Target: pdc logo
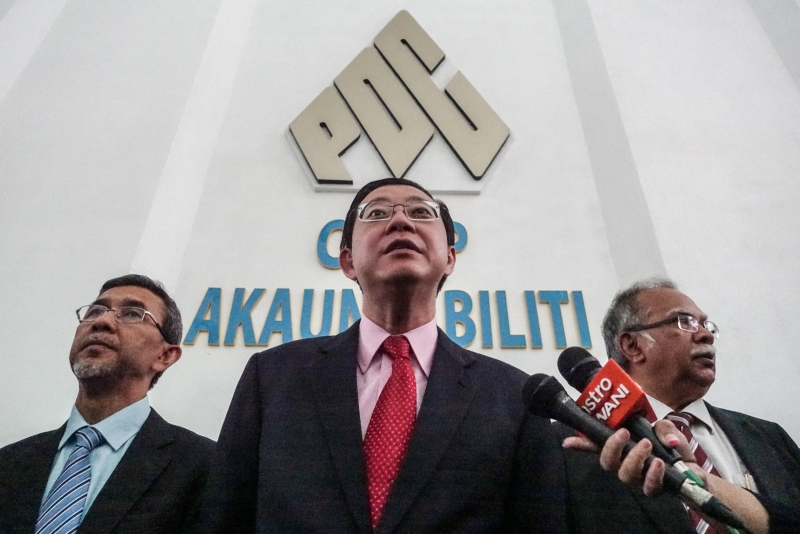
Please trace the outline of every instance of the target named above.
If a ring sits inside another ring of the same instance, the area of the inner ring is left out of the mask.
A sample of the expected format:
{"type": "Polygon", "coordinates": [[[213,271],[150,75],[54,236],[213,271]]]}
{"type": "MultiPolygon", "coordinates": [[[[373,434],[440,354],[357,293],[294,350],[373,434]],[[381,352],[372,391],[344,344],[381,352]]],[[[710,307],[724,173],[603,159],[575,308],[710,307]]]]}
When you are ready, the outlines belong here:
{"type": "MultiPolygon", "coordinates": [[[[441,91],[432,75],[444,62],[445,54],[427,33],[407,11],[400,11],[376,36],[373,47],[366,48],[334,79],[333,86],[325,89],[290,124],[289,131],[318,191],[351,189],[355,182],[350,170],[359,167],[358,162],[346,166],[342,156],[358,142],[363,130],[391,176],[413,178],[407,175],[429,144],[446,145],[461,163],[449,167],[447,162],[431,162],[432,173],[450,180],[432,189],[459,192],[480,192],[480,180],[484,178],[509,137],[510,130],[460,71],[455,72],[441,91]],[[436,130],[444,143],[435,139],[436,130]]],[[[359,145],[360,154],[366,154],[359,145]]]]}

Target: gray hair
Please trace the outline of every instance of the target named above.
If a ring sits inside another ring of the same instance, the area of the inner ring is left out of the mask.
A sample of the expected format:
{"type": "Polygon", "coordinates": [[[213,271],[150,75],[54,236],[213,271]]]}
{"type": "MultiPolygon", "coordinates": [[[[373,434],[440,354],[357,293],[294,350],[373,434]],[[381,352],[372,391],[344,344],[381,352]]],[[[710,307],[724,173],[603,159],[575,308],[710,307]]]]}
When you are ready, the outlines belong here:
{"type": "Polygon", "coordinates": [[[620,349],[619,342],[619,336],[630,328],[642,323],[647,310],[641,307],[637,297],[643,290],[663,288],[677,290],[678,286],[668,278],[660,277],[652,277],[635,283],[628,288],[620,291],[616,294],[602,322],[602,333],[609,358],[614,360],[624,369],[628,370],[629,362],[620,349]]]}

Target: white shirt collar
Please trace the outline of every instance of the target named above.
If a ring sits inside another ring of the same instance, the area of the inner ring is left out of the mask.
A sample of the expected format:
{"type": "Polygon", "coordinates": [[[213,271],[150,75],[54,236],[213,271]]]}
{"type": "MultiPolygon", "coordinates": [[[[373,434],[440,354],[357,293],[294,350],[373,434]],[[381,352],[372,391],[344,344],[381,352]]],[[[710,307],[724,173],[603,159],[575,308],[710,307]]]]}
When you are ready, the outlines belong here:
{"type": "MultiPolygon", "coordinates": [[[[425,376],[429,376],[438,337],[438,327],[434,317],[430,322],[403,334],[408,340],[413,351],[412,357],[416,359],[425,376]]],[[[363,315],[359,327],[359,338],[358,365],[361,373],[364,374],[383,343],[391,334],[363,315]]]]}
{"type": "MultiPolygon", "coordinates": [[[[100,432],[108,444],[116,451],[134,435],[138,432],[150,413],[149,399],[147,395],[142,399],[132,404],[91,426],[100,432]]],[[[89,425],[74,405],[67,423],[65,432],[59,444],[60,450],[72,435],[81,428],[89,425]]]]}
{"type": "MultiPolygon", "coordinates": [[[[703,424],[709,429],[710,433],[714,434],[714,426],[712,423],[712,419],[705,403],[702,399],[697,399],[685,407],[681,412],[689,413],[699,422],[703,424]]],[[[658,420],[664,419],[670,413],[676,411],[665,404],[651,396],[647,394],[647,398],[658,420]]]]}

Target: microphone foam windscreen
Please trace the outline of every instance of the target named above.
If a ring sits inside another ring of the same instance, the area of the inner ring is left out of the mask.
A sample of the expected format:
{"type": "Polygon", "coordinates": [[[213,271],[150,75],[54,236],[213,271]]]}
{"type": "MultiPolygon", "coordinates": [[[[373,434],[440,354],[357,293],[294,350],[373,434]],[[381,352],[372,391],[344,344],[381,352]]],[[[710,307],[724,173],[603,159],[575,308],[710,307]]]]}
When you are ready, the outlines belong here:
{"type": "Polygon", "coordinates": [[[571,347],[564,350],[559,357],[557,363],[559,371],[564,378],[571,386],[582,392],[602,367],[598,360],[590,353],[586,350],[580,347],[571,347]]]}
{"type": "Polygon", "coordinates": [[[559,393],[564,391],[563,386],[554,377],[541,373],[530,376],[523,387],[523,400],[531,412],[540,416],[550,418],[553,402],[559,393]]]}

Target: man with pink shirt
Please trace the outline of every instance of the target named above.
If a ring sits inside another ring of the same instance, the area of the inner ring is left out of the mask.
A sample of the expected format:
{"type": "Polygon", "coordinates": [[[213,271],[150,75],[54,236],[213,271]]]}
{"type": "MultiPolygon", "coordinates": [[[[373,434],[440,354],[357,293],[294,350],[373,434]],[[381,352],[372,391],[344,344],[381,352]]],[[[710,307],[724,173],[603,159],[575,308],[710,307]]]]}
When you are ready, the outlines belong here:
{"type": "Polygon", "coordinates": [[[235,391],[219,440],[220,458],[209,483],[202,527],[213,532],[425,533],[430,532],[566,532],[563,475],[558,469],[559,448],[547,420],[529,415],[520,397],[526,374],[504,363],[460,348],[437,327],[435,319],[436,296],[456,263],[453,222],[446,206],[413,181],[391,178],[369,183],[358,192],[346,216],[339,260],[344,275],[357,282],[363,293],[362,319],[338,336],[295,341],[252,356],[235,391]]]}

